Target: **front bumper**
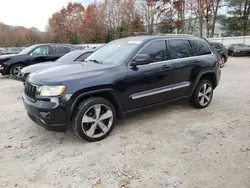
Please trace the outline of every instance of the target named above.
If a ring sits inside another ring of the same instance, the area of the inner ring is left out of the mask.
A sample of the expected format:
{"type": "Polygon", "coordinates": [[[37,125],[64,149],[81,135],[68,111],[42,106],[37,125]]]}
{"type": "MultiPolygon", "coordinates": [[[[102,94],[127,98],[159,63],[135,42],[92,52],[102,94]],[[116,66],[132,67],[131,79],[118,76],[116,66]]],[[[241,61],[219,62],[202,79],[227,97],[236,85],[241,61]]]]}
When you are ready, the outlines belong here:
{"type": "Polygon", "coordinates": [[[9,73],[6,68],[2,65],[0,63],[0,73],[3,75],[8,75],[9,73]]]}
{"type": "Polygon", "coordinates": [[[59,132],[66,132],[68,128],[67,119],[67,115],[65,111],[58,103],[46,101],[40,101],[42,100],[32,102],[24,93],[23,95],[23,102],[26,109],[28,113],[28,115],[32,121],[48,130],[59,132]]]}

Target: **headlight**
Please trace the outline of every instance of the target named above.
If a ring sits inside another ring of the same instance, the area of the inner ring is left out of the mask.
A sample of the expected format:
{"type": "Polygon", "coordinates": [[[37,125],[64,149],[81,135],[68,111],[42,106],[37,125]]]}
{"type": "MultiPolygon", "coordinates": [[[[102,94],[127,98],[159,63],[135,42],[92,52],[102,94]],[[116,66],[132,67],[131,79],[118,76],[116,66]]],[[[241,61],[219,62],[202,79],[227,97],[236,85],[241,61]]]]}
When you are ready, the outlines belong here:
{"type": "Polygon", "coordinates": [[[43,96],[58,96],[64,93],[64,92],[66,88],[66,86],[40,86],[38,89],[38,95],[43,96]]]}

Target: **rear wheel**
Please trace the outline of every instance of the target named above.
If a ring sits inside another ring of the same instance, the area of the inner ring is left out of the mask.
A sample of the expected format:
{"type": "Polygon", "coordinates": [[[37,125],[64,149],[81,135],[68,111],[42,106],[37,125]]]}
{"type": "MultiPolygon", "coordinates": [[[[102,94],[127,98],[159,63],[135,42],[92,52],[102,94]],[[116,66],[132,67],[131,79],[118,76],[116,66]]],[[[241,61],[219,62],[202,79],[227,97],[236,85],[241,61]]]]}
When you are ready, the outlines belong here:
{"type": "Polygon", "coordinates": [[[225,56],[223,56],[221,57],[221,61],[220,68],[221,68],[225,66],[226,59],[225,56]]]}
{"type": "Polygon", "coordinates": [[[110,134],[113,129],[115,125],[116,119],[116,112],[114,106],[107,100],[103,98],[99,98],[93,97],[95,98],[91,98],[87,99],[78,105],[75,115],[74,115],[72,128],[74,133],[81,138],[91,142],[101,140],[105,138],[110,134]]]}
{"type": "Polygon", "coordinates": [[[196,88],[194,93],[191,99],[190,100],[190,104],[195,107],[198,108],[203,108],[207,107],[210,103],[212,99],[213,95],[213,87],[212,83],[208,80],[201,80],[196,88]]]}
{"type": "Polygon", "coordinates": [[[24,76],[21,71],[21,69],[25,66],[21,64],[16,64],[18,65],[14,65],[11,69],[10,72],[11,76],[13,76],[15,78],[22,78],[24,76]]]}

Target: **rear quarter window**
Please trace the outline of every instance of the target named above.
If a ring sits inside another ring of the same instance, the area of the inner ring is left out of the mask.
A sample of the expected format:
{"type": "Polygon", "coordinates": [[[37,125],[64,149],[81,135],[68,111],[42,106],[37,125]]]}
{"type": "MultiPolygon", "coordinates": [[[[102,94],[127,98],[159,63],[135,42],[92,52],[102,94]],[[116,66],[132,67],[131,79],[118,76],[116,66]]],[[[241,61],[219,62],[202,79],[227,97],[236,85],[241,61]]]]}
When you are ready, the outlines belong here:
{"type": "Polygon", "coordinates": [[[205,43],[205,42],[197,40],[192,40],[189,42],[191,42],[193,50],[193,55],[196,56],[211,54],[211,50],[209,48],[205,43]]]}

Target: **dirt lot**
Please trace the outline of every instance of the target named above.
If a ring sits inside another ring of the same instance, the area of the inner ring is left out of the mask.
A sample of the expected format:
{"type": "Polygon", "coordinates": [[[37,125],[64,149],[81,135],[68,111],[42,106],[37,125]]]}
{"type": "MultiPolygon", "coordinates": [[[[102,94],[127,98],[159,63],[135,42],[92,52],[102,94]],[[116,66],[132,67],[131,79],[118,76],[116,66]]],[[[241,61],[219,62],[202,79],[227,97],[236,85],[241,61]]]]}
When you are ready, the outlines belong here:
{"type": "Polygon", "coordinates": [[[103,141],[95,143],[88,143],[75,137],[72,132],[62,133],[49,132],[30,121],[27,116],[23,106],[21,97],[23,88],[22,84],[7,77],[0,77],[0,130],[0,187],[22,187],[51,188],[55,187],[94,188],[114,188],[118,187],[131,188],[160,188],[164,187],[197,188],[250,188],[250,59],[242,58],[231,58],[222,72],[222,78],[219,87],[215,90],[213,100],[210,106],[203,110],[196,110],[183,101],[140,113],[119,121],[117,126],[111,135],[103,141]]]}

